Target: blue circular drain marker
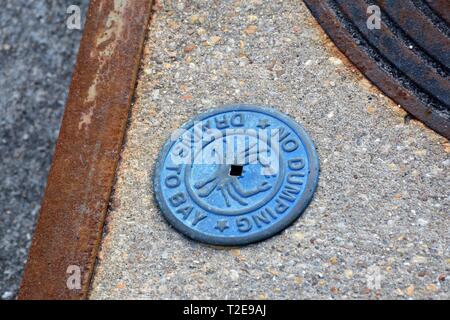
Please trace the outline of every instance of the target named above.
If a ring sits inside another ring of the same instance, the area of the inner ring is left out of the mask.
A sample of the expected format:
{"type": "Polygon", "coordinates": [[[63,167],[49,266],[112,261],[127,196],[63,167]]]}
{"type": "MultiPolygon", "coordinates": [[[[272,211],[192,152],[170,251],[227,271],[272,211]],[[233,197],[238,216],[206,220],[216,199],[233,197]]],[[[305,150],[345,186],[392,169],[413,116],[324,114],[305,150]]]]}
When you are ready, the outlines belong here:
{"type": "Polygon", "coordinates": [[[242,245],[266,239],[282,231],[300,216],[309,203],[317,186],[319,170],[318,158],[313,143],[302,127],[286,116],[277,111],[264,107],[241,105],[235,105],[215,109],[191,120],[174,133],[164,146],[156,164],[154,179],[154,189],[157,201],[166,219],[178,230],[189,237],[202,242],[219,245],[242,245]]]}

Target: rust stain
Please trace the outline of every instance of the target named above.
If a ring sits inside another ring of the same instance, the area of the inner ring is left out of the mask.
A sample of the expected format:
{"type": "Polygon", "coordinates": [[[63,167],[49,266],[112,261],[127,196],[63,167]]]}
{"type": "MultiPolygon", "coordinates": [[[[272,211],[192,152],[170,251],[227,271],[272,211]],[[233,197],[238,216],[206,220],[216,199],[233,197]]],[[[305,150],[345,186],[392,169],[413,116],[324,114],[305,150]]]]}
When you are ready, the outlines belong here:
{"type": "Polygon", "coordinates": [[[38,222],[19,294],[19,299],[83,299],[87,297],[90,283],[101,239],[102,232],[127,121],[140,60],[143,43],[151,13],[152,0],[91,0],[86,24],[71,85],[61,128],[38,222]],[[67,281],[71,274],[67,273],[70,266],[77,266],[81,271],[81,288],[67,287],[67,281]]]}
{"type": "Polygon", "coordinates": [[[82,114],[81,119],[79,123],[78,128],[80,130],[84,127],[87,129],[91,123],[92,117],[94,112],[94,108],[92,107],[91,107],[88,112],[82,114]]]}

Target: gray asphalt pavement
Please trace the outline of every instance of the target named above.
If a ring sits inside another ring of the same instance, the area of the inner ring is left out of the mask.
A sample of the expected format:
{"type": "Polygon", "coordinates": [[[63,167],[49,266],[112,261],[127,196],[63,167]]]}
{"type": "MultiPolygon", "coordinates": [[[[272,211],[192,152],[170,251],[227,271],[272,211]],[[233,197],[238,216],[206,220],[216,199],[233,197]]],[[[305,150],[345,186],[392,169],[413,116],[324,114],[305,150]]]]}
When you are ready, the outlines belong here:
{"type": "Polygon", "coordinates": [[[0,166],[0,299],[12,299],[16,296],[44,190],[47,176],[64,109],[65,102],[82,30],[70,30],[66,27],[67,7],[71,5],[79,5],[83,15],[88,7],[88,0],[50,0],[40,1],[18,0],[2,0],[0,6],[0,150],[1,157],[0,166]]]}

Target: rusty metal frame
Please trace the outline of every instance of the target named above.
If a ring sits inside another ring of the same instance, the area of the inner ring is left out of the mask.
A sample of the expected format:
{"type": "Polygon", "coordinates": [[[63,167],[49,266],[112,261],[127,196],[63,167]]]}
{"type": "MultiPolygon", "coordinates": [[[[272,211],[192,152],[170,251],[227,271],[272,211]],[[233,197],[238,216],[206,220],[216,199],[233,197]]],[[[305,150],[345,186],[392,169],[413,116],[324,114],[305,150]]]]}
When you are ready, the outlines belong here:
{"type": "Polygon", "coordinates": [[[18,299],[83,299],[87,298],[101,238],[116,169],[120,154],[139,67],[143,44],[151,14],[152,0],[147,0],[91,0],[87,16],[86,24],[78,55],[59,136],[37,226],[35,232],[18,299]],[[70,284],[70,275],[76,276],[78,267],[81,273],[81,286],[77,287],[77,282],[70,284]]]}
{"type": "Polygon", "coordinates": [[[450,89],[448,55],[444,48],[447,48],[450,40],[446,33],[438,26],[446,23],[442,21],[434,25],[432,17],[436,15],[449,22],[450,3],[444,0],[428,0],[420,2],[416,0],[401,1],[387,0],[357,0],[353,1],[337,0],[303,0],[323,29],[342,53],[375,85],[412,115],[443,136],[450,139],[450,89]],[[369,32],[366,26],[366,9],[371,2],[378,5],[382,8],[381,30],[369,32]],[[408,18],[415,23],[410,24],[408,18]],[[432,10],[426,8],[427,4],[432,10]]]}

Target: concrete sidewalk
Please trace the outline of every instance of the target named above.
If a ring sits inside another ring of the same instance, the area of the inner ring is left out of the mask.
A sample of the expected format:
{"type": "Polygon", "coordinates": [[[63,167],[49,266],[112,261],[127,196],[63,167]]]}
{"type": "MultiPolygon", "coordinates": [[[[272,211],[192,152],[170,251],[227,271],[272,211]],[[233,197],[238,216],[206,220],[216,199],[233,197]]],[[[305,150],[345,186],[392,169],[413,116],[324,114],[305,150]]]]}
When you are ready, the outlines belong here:
{"type": "Polygon", "coordinates": [[[272,299],[417,298],[449,299],[450,243],[450,145],[447,140],[406,116],[405,112],[368,83],[332,45],[301,1],[264,1],[260,0],[215,2],[203,1],[162,1],[157,4],[146,45],[134,103],[97,268],[92,287],[91,299],[133,298],[170,299],[272,299]],[[212,247],[189,240],[170,227],[162,216],[154,200],[151,181],[154,163],[163,144],[172,132],[194,115],[222,105],[233,103],[270,105],[287,114],[304,126],[311,136],[318,150],[321,168],[318,190],[312,203],[299,220],[281,234],[261,243],[239,248],[212,247]]]}

